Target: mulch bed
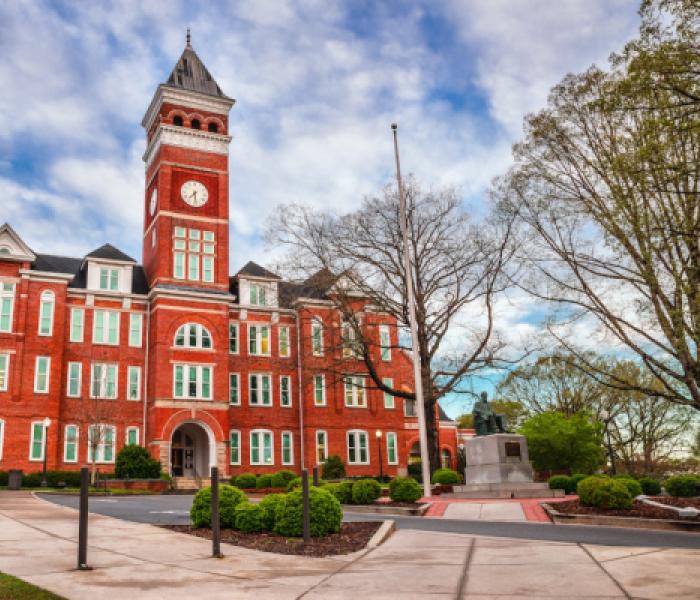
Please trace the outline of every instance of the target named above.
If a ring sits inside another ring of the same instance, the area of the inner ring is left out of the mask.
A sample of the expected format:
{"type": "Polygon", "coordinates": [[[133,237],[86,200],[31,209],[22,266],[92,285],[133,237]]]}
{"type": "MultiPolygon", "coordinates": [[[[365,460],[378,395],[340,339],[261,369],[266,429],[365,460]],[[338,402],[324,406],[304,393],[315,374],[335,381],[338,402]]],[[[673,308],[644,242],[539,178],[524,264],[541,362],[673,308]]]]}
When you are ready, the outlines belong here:
{"type": "MultiPolygon", "coordinates": [[[[227,543],[251,549],[282,554],[322,557],[343,554],[347,554],[363,549],[380,526],[382,522],[351,522],[342,524],[340,532],[317,538],[311,538],[310,542],[306,545],[301,538],[288,538],[271,532],[247,533],[229,529],[221,529],[221,541],[227,543]]],[[[196,528],[186,525],[163,525],[162,527],[173,531],[190,534],[207,539],[211,539],[211,528],[196,528]]]]}
{"type": "MultiPolygon", "coordinates": [[[[700,521],[700,516],[694,518],[686,517],[680,517],[676,511],[663,509],[645,504],[639,501],[633,501],[633,506],[630,510],[616,509],[605,510],[581,505],[578,499],[558,502],[552,506],[556,511],[567,514],[598,515],[652,519],[695,521],[700,521]]],[[[684,507],[691,506],[700,509],[700,500],[691,498],[652,497],[654,501],[678,507],[684,507]]]]}

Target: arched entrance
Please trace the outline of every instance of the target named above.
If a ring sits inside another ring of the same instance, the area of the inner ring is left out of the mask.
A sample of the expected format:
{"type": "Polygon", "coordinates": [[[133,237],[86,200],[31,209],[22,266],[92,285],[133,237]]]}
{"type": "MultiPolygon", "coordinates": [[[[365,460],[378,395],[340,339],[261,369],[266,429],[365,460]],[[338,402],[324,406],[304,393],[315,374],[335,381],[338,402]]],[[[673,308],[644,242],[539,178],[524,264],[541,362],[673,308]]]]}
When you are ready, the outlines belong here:
{"type": "Polygon", "coordinates": [[[196,478],[203,478],[208,476],[211,466],[215,465],[215,443],[213,434],[207,425],[196,422],[184,422],[173,431],[170,447],[170,455],[171,475],[175,477],[196,478]]]}

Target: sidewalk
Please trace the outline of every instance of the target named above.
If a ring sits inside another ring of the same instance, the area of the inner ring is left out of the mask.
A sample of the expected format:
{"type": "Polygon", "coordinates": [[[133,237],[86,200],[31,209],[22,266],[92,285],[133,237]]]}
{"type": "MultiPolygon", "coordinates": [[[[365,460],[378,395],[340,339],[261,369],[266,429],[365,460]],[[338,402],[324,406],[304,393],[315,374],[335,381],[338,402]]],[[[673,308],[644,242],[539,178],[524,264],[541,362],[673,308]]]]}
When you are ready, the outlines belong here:
{"type": "Polygon", "coordinates": [[[423,498],[420,500],[432,503],[425,516],[434,517],[442,517],[448,519],[496,521],[525,521],[549,523],[552,522],[540,504],[545,503],[555,503],[573,499],[576,496],[549,498],[517,499],[479,499],[445,498],[438,496],[423,498]]]}
{"type": "Polygon", "coordinates": [[[93,571],[75,572],[77,528],[76,511],[50,504],[25,493],[0,492],[0,570],[72,599],[91,599],[97,597],[172,600],[198,598],[226,599],[347,598],[500,598],[634,598],[700,597],[700,583],[696,575],[700,551],[610,547],[490,538],[455,534],[402,530],[376,549],[336,558],[324,559],[282,556],[223,545],[224,559],[209,559],[210,542],[151,526],[91,515],[89,559],[93,571]]]}

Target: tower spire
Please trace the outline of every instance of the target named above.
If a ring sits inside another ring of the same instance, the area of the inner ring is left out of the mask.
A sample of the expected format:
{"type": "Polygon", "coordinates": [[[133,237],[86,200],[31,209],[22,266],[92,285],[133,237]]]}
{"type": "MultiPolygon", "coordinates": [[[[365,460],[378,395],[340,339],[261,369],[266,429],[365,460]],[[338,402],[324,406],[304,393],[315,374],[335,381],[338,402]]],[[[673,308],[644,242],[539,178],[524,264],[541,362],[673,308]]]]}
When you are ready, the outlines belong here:
{"type": "Polygon", "coordinates": [[[189,49],[191,46],[191,37],[190,28],[188,27],[186,31],[186,45],[189,49]]]}

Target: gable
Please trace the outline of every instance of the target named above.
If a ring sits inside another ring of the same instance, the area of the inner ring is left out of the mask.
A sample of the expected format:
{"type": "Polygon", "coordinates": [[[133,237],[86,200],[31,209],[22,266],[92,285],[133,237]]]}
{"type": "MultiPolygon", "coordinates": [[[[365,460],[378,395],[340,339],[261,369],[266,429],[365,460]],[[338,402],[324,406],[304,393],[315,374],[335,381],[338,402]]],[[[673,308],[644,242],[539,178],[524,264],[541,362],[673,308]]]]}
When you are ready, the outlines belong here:
{"type": "Polygon", "coordinates": [[[36,258],[35,254],[17,234],[9,224],[5,223],[0,228],[0,260],[7,260],[17,262],[33,262],[36,258]]]}

